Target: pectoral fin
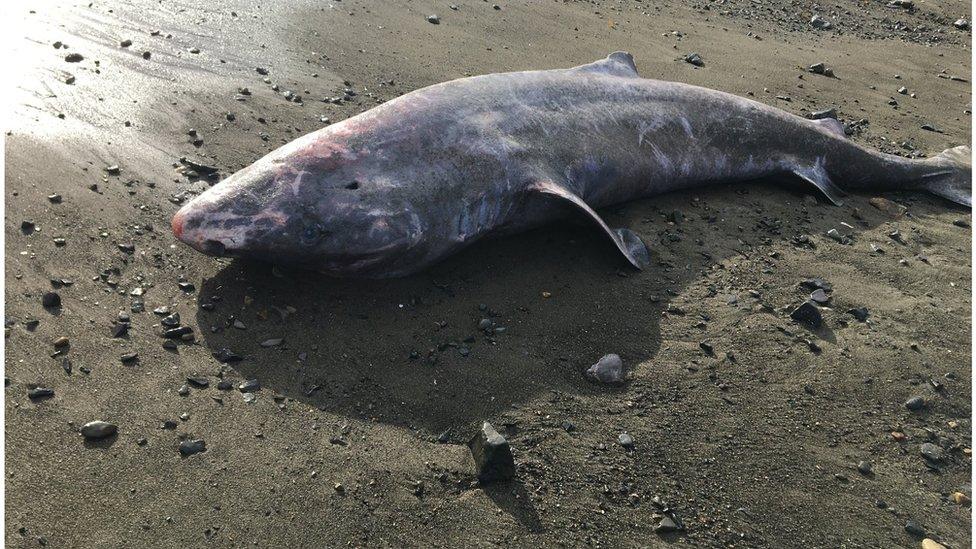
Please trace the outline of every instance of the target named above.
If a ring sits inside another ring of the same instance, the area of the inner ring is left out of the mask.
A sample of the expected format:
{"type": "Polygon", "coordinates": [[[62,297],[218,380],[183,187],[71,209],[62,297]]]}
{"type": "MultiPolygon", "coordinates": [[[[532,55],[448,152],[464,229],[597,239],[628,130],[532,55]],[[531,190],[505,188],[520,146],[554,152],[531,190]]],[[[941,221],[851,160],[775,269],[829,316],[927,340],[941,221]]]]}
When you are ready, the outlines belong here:
{"type": "Polygon", "coordinates": [[[577,195],[563,186],[551,181],[540,181],[531,185],[531,190],[559,198],[571,204],[584,213],[591,219],[596,222],[611,239],[620,251],[635,268],[642,269],[650,263],[650,257],[646,246],[634,232],[626,228],[611,229],[598,214],[577,195]]]}
{"type": "Polygon", "coordinates": [[[793,174],[816,187],[834,204],[838,206],[843,205],[843,197],[846,193],[833,183],[829,175],[824,167],[819,163],[812,166],[796,166],[791,169],[793,174]]]}

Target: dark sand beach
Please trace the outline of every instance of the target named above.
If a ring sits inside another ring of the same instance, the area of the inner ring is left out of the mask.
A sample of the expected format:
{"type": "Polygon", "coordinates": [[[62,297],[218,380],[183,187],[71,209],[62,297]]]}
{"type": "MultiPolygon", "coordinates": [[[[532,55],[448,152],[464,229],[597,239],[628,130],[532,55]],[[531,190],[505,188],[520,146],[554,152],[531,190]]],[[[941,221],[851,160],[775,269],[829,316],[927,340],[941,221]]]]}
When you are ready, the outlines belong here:
{"type": "Polygon", "coordinates": [[[858,143],[906,156],[928,156],[971,141],[971,33],[953,22],[972,17],[967,1],[917,1],[909,9],[874,0],[839,7],[781,0],[674,2],[455,2],[365,2],[203,3],[135,0],[8,7],[13,46],[5,84],[11,94],[5,133],[5,339],[6,547],[95,547],[575,546],[631,547],[919,547],[924,537],[956,549],[971,545],[971,212],[934,196],[915,192],[852,194],[840,208],[796,184],[770,182],[706,188],[627,203],[601,212],[611,225],[630,227],[650,245],[651,267],[633,271],[592,226],[569,220],[513,237],[482,242],[417,275],[395,280],[337,280],[283,266],[203,256],[173,238],[169,220],[178,207],[219,180],[293,139],[421,87],[472,74],[575,66],[623,49],[632,53],[642,77],[691,83],[746,96],[802,116],[832,107],[858,143]],[[481,485],[467,443],[484,420],[492,423],[511,444],[517,471],[515,481],[481,485]],[[613,388],[589,382],[583,371],[607,353],[619,353],[628,371],[628,383],[613,388]],[[816,331],[792,320],[789,313],[809,296],[813,277],[831,287],[816,331]],[[162,320],[174,312],[194,336],[165,349],[162,320]],[[115,423],[117,435],[88,443],[78,430],[93,419],[115,423]],[[181,442],[204,440],[205,451],[184,457],[181,442]],[[61,307],[42,307],[47,292],[57,292],[61,307]],[[227,363],[214,358],[225,348],[243,359],[227,363]],[[833,70],[834,78],[809,71],[818,62],[833,70]],[[679,531],[660,531],[663,518],[676,519],[679,531]],[[244,393],[238,385],[253,378],[261,389],[244,393]],[[701,54],[703,67],[684,62],[689,53],[701,54]],[[482,320],[504,329],[485,335],[482,320]],[[30,398],[38,386],[54,394],[30,398]],[[815,29],[814,14],[831,23],[815,29]]]}

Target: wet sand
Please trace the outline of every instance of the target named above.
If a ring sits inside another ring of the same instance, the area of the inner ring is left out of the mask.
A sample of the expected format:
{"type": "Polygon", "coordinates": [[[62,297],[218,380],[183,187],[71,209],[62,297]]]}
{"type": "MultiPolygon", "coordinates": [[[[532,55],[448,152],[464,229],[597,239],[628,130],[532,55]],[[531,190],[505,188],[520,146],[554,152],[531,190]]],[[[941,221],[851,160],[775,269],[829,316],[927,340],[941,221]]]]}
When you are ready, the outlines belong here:
{"type": "Polygon", "coordinates": [[[203,257],[174,240],[168,228],[172,212],[211,182],[187,176],[181,157],[214,166],[225,176],[293,138],[417,88],[464,75],[579,65],[620,49],[632,52],[642,76],[693,83],[751,97],[798,114],[834,107],[844,122],[860,121],[852,139],[893,153],[927,155],[970,141],[971,35],[951,24],[970,15],[964,2],[921,2],[911,11],[864,3],[838,14],[763,0],[700,5],[528,2],[493,4],[333,2],[269,6],[241,2],[203,9],[188,3],[115,2],[11,9],[16,20],[6,147],[6,545],[16,547],[97,547],[552,546],[918,547],[921,537],[905,530],[910,520],[949,548],[970,546],[970,508],[952,500],[955,492],[971,495],[971,212],[918,192],[853,195],[839,208],[790,183],[768,182],[671,194],[602,211],[611,225],[632,227],[651,247],[652,267],[633,272],[591,226],[568,222],[473,247],[417,276],[389,281],[334,280],[280,266],[203,257]],[[511,483],[479,486],[466,442],[485,419],[509,438],[519,473],[511,483]],[[810,292],[799,283],[813,276],[833,285],[821,330],[809,330],[788,317],[810,292]],[[627,385],[607,388],[586,381],[583,371],[607,352],[620,354],[630,374],[627,385]],[[161,306],[194,328],[195,341],[163,349],[161,306]],[[86,444],[78,428],[96,418],[118,424],[117,436],[86,444]],[[662,508],[665,501],[685,530],[657,534],[662,508]],[[181,458],[180,441],[204,439],[207,451],[181,458]],[[111,337],[120,310],[132,317],[126,337],[111,337]],[[236,386],[248,378],[261,382],[249,404],[236,386]],[[870,204],[877,195],[904,207],[893,215],[870,204]],[[820,61],[835,70],[836,79],[812,74],[805,68],[820,61]],[[506,330],[488,338],[477,327],[484,317],[506,330]],[[226,347],[244,358],[224,365],[213,356],[226,347]],[[42,308],[42,294],[59,293],[60,310],[42,308]],[[27,392],[38,386],[54,389],[54,397],[31,400],[27,392]],[[832,21],[831,30],[810,28],[814,12],[832,21]],[[941,449],[940,461],[922,458],[923,442],[941,449]],[[701,69],[680,59],[693,51],[705,58],[701,69]],[[831,228],[850,235],[846,245],[826,236],[831,228]],[[923,396],[925,408],[910,412],[905,402],[923,396]],[[188,377],[208,379],[181,396],[188,377]],[[862,323],[848,312],[862,306],[871,316],[862,323]],[[636,441],[630,450],[616,442],[625,431],[636,441]],[[62,335],[71,341],[66,351],[51,344],[62,335]]]}

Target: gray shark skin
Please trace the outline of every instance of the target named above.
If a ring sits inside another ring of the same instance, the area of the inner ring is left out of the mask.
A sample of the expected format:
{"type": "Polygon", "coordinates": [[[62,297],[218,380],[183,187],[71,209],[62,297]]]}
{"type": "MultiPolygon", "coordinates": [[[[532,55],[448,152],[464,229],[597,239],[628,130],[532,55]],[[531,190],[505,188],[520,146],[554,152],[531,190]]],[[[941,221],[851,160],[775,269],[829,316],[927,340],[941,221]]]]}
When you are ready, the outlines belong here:
{"type": "Polygon", "coordinates": [[[545,224],[576,210],[591,218],[630,263],[640,269],[649,263],[649,251],[633,231],[608,227],[595,210],[605,206],[676,190],[774,177],[789,177],[810,183],[837,204],[846,192],[870,189],[921,189],[971,207],[971,163],[969,146],[955,147],[929,159],[911,160],[866,149],[848,140],[838,120],[811,121],[742,97],[690,85],[639,78],[631,54],[617,52],[600,61],[570,69],[505,73],[459,79],[411,92],[344,121],[310,133],[274,151],[195,198],[178,211],[171,222],[176,238],[209,255],[230,255],[305,266],[333,276],[380,278],[412,274],[489,235],[512,234],[545,224]]]}

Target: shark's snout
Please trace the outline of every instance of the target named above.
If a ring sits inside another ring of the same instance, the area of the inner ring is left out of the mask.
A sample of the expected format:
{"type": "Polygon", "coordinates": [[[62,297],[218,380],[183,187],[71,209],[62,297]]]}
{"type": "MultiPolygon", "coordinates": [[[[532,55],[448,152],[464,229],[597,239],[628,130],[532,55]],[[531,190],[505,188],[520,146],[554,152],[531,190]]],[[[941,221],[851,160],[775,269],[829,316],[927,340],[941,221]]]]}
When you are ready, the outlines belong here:
{"type": "Polygon", "coordinates": [[[184,225],[185,219],[185,212],[183,208],[174,215],[171,221],[171,225],[174,236],[179,240],[183,240],[184,225]]]}

